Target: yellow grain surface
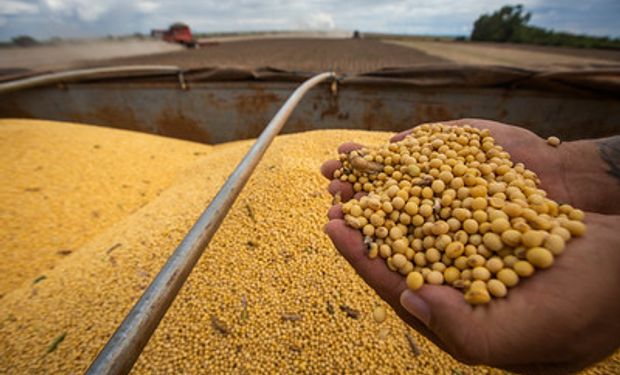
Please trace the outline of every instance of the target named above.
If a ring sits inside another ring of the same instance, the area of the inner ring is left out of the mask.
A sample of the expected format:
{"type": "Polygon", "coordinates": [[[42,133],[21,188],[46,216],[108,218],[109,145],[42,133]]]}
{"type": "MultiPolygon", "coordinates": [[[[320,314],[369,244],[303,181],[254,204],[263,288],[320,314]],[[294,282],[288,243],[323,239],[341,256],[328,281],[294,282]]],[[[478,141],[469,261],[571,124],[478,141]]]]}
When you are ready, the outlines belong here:
{"type": "MultiPolygon", "coordinates": [[[[390,134],[355,131],[317,131],[278,137],[267,153],[146,348],[133,371],[138,374],[247,373],[446,373],[502,373],[488,368],[465,366],[455,361],[405,325],[387,307],[387,320],[379,325],[372,318],[373,308],[384,303],[354,272],[321,231],[331,199],[325,191],[326,182],[317,170],[324,159],[335,157],[335,149],[340,143],[350,140],[373,145],[385,142],[390,134]],[[411,351],[404,332],[412,333],[422,353],[416,357],[411,351]],[[339,309],[342,304],[360,311],[359,319],[352,319],[339,309]],[[213,326],[213,316],[230,332],[224,335],[213,326]],[[300,320],[284,321],[281,314],[297,315],[300,320]],[[388,328],[389,334],[382,340],[377,333],[388,328]]],[[[49,272],[46,279],[34,285],[26,284],[0,299],[0,373],[82,373],[87,366],[243,155],[252,142],[248,141],[225,147],[217,147],[179,175],[175,182],[157,198],[91,240],[49,272]],[[65,338],[52,352],[47,352],[51,343],[65,332],[65,338]],[[122,244],[109,253],[108,248],[117,243],[122,244]]]]}
{"type": "Polygon", "coordinates": [[[0,297],[23,282],[31,282],[38,277],[44,275],[69,253],[75,251],[100,231],[132,213],[153,199],[173,181],[180,170],[210,150],[210,146],[120,130],[47,121],[0,119],[0,259],[0,297]]]}

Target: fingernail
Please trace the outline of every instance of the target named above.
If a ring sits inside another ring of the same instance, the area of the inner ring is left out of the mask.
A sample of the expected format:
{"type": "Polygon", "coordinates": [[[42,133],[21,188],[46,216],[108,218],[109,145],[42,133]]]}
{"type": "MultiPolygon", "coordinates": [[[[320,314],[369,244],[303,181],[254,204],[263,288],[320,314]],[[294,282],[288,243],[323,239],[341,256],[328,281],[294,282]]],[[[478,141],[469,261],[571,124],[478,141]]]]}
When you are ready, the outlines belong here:
{"type": "Polygon", "coordinates": [[[430,323],[431,313],[430,308],[426,302],[423,299],[413,292],[409,290],[405,290],[400,297],[400,303],[407,311],[413,315],[424,324],[428,327],[430,323]]]}

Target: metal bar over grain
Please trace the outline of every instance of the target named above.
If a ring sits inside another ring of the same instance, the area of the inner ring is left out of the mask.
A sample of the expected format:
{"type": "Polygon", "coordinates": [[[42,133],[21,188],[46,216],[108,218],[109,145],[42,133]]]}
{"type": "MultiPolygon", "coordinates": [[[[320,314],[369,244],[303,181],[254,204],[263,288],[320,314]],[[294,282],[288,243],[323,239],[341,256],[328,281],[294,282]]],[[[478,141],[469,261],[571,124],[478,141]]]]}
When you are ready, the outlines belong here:
{"type": "Polygon", "coordinates": [[[334,72],[326,72],[309,79],[296,89],[276,114],[233,172],[206,209],[179,245],[139,300],[126,317],[87,371],[87,374],[125,374],[129,372],[169,307],[239,194],[269,146],[306,92],[319,83],[329,78],[335,78],[334,72]]]}

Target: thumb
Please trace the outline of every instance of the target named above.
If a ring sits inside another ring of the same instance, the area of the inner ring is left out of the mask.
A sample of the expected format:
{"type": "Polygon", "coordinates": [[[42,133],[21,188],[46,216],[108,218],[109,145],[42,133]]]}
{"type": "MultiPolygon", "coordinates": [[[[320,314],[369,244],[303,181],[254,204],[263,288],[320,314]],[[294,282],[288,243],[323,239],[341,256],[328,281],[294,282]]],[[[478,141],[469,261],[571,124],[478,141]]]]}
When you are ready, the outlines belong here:
{"type": "Polygon", "coordinates": [[[485,313],[485,307],[481,306],[474,308],[466,303],[461,292],[448,286],[426,285],[415,292],[408,289],[400,295],[400,302],[404,309],[419,320],[440,339],[450,354],[459,360],[469,364],[482,362],[487,355],[486,345],[487,341],[483,326],[477,323],[482,321],[485,313]]]}

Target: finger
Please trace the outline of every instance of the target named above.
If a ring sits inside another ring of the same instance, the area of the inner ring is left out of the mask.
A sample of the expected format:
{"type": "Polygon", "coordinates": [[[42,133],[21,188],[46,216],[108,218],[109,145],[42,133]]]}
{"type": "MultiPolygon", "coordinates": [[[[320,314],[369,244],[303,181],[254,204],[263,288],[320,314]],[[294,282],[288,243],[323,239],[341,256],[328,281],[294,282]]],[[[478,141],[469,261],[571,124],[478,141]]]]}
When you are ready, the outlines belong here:
{"type": "Polygon", "coordinates": [[[336,247],[345,258],[365,280],[370,281],[369,284],[379,292],[388,295],[393,294],[395,289],[400,289],[403,277],[392,272],[388,269],[382,260],[378,259],[372,259],[367,258],[363,241],[363,237],[360,231],[347,226],[343,220],[332,220],[326,226],[325,231],[328,235],[336,247]]]}
{"type": "MultiPolygon", "coordinates": [[[[547,178],[558,176],[558,171],[556,166],[561,165],[560,155],[555,148],[546,146],[546,141],[526,128],[505,124],[490,120],[471,118],[450,121],[440,122],[444,125],[449,126],[463,126],[468,125],[474,128],[481,129],[488,129],[495,140],[496,144],[503,147],[511,156],[513,162],[520,162],[525,164],[528,168],[536,173],[541,179],[541,187],[549,193],[549,196],[556,200],[568,201],[570,198],[569,194],[564,184],[557,184],[554,178],[547,178]]],[[[411,133],[413,129],[399,133],[390,140],[393,142],[402,140],[407,134],[411,133]]]]}
{"type": "Polygon", "coordinates": [[[369,194],[365,192],[358,192],[357,194],[356,192],[353,198],[357,200],[358,200],[367,195],[369,194]]]}
{"type": "MultiPolygon", "coordinates": [[[[522,145],[526,152],[532,152],[527,150],[531,148],[534,137],[538,138],[537,142],[540,142],[535,146],[539,146],[542,144],[546,144],[546,141],[530,130],[522,126],[518,126],[506,124],[490,120],[475,118],[464,118],[466,119],[461,119],[443,122],[444,125],[449,126],[463,126],[467,125],[482,130],[486,129],[490,130],[492,135],[500,145],[518,142],[522,140],[524,144],[522,145]],[[519,132],[517,138],[515,135],[515,131],[519,132]],[[528,145],[531,147],[526,147],[528,145]]],[[[516,146],[514,150],[519,150],[516,146]]]]}
{"type": "Polygon", "coordinates": [[[404,131],[397,134],[391,138],[390,137],[390,142],[395,143],[393,142],[398,142],[402,140],[413,131],[413,128],[404,131]]]}
{"type": "Polygon", "coordinates": [[[350,183],[338,180],[332,180],[328,186],[328,192],[334,196],[338,193],[340,193],[341,199],[346,202],[352,198],[353,194],[353,187],[350,183]]]}
{"type": "MultiPolygon", "coordinates": [[[[495,128],[502,124],[493,121],[480,119],[457,119],[459,120],[443,121],[437,121],[433,123],[441,123],[447,126],[457,126],[470,125],[477,128],[481,129],[490,128],[488,127],[495,128]]],[[[399,133],[394,136],[390,139],[390,142],[397,142],[402,140],[408,135],[412,133],[413,129],[424,124],[415,125],[417,126],[399,133]]]]}
{"type": "Polygon", "coordinates": [[[444,125],[460,126],[469,125],[472,127],[480,129],[488,129],[495,140],[496,144],[502,146],[511,156],[513,162],[519,162],[523,163],[540,177],[541,181],[540,187],[548,193],[551,199],[565,201],[569,201],[571,197],[564,184],[558,184],[556,179],[561,173],[557,167],[562,165],[561,155],[556,149],[547,145],[546,140],[526,128],[483,119],[460,119],[452,121],[445,122],[444,125]]]}
{"type": "Polygon", "coordinates": [[[322,165],[320,169],[323,176],[330,180],[334,178],[334,172],[338,169],[342,167],[342,163],[340,161],[336,160],[329,160],[322,164],[322,165]]]}
{"type": "Polygon", "coordinates": [[[341,154],[345,154],[355,150],[363,148],[364,146],[360,144],[353,142],[348,142],[341,144],[338,148],[338,152],[341,154]]]}
{"type": "Polygon", "coordinates": [[[328,214],[327,215],[330,220],[340,219],[344,219],[344,215],[342,211],[342,204],[338,204],[333,206],[328,210],[328,214]]]}
{"type": "Polygon", "coordinates": [[[506,125],[495,121],[478,118],[464,118],[442,122],[445,126],[461,126],[468,125],[480,129],[484,129],[495,128],[499,126],[506,126],[506,125]]]}
{"type": "MultiPolygon", "coordinates": [[[[446,121],[438,121],[434,123],[441,123],[447,126],[462,126],[467,125],[481,130],[485,129],[489,129],[497,140],[514,140],[514,129],[517,128],[524,133],[529,133],[530,136],[535,134],[525,128],[505,124],[490,120],[474,118],[464,118],[466,119],[461,119],[446,121]]],[[[413,131],[414,128],[398,133],[390,139],[390,142],[397,142],[403,139],[413,131]]],[[[422,124],[416,125],[416,127],[422,125],[422,124]]]]}
{"type": "Polygon", "coordinates": [[[484,326],[478,323],[483,321],[488,306],[482,306],[472,307],[465,301],[461,292],[451,287],[434,285],[426,285],[416,292],[407,290],[400,296],[400,303],[409,313],[416,317],[422,322],[445,344],[446,350],[459,360],[470,364],[483,363],[489,363],[487,340],[484,326]]]}
{"type": "Polygon", "coordinates": [[[408,324],[428,338],[441,348],[445,348],[445,345],[423,324],[405,310],[399,301],[399,297],[403,291],[407,288],[404,276],[389,270],[381,258],[371,259],[367,257],[364,249],[363,238],[361,232],[347,226],[343,220],[332,220],[326,225],[324,230],[328,235],[338,250],[370,287],[374,289],[382,299],[389,303],[397,314],[408,324]]]}

